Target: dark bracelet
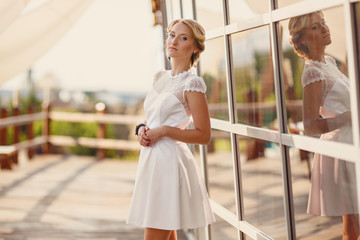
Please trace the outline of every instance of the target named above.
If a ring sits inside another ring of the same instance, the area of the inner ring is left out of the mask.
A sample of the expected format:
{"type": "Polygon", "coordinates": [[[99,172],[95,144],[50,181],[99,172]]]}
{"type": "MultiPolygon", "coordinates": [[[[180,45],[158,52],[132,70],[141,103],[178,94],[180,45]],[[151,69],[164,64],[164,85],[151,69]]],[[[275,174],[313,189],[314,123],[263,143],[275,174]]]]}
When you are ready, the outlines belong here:
{"type": "Polygon", "coordinates": [[[141,123],[137,125],[135,131],[135,135],[138,135],[138,130],[139,132],[140,127],[145,126],[147,126],[143,123],[141,123]]]}

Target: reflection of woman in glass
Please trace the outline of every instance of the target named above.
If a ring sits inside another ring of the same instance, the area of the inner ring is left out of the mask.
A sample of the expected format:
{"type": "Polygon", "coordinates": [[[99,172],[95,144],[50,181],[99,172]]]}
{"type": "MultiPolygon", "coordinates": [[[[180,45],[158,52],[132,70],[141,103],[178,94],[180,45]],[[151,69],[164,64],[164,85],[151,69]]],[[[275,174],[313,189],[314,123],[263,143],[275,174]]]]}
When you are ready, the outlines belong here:
{"type": "MultiPolygon", "coordinates": [[[[289,20],[290,42],[294,47],[298,55],[305,59],[305,65],[302,76],[303,94],[303,118],[305,133],[308,135],[321,135],[321,139],[333,141],[338,141],[346,143],[352,143],[352,135],[349,90],[349,82],[346,76],[341,73],[337,67],[335,60],[332,57],[325,55],[325,47],[331,43],[331,39],[329,29],[325,22],[322,12],[317,12],[293,18],[289,20]]],[[[308,206],[308,213],[321,216],[343,216],[343,239],[357,239],[359,235],[358,220],[358,213],[354,164],[352,163],[318,154],[315,154],[313,163],[311,183],[308,206]]]]}

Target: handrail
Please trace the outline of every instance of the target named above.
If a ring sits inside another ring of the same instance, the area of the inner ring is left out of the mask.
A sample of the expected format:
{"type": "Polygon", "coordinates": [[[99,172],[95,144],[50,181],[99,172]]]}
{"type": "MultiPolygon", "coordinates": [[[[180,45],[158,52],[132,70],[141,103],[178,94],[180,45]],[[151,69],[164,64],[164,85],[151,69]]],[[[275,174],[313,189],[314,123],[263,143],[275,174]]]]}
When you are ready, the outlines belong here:
{"type": "Polygon", "coordinates": [[[94,122],[108,124],[133,124],[141,122],[145,119],[144,118],[143,116],[136,115],[114,114],[109,114],[87,113],[80,113],[58,112],[52,112],[54,111],[50,112],[49,116],[51,120],[63,121],[72,122],[94,122]]]}
{"type": "Polygon", "coordinates": [[[28,114],[10,117],[4,118],[0,120],[0,128],[4,128],[5,127],[22,125],[36,121],[40,120],[44,120],[46,117],[46,113],[44,112],[39,112],[41,113],[28,114]]]}
{"type": "Polygon", "coordinates": [[[71,147],[76,146],[81,146],[93,148],[103,149],[128,150],[132,150],[136,151],[140,150],[140,146],[138,142],[136,141],[116,139],[97,138],[93,138],[79,137],[77,138],[69,136],[57,136],[51,135],[53,136],[49,136],[49,142],[54,145],[67,146],[71,147]]]}
{"type": "MultiPolygon", "coordinates": [[[[0,145],[0,154],[2,157],[0,160],[1,168],[12,169],[12,162],[17,162],[17,152],[21,150],[27,149],[29,158],[32,158],[34,151],[33,147],[42,146],[42,150],[46,153],[50,151],[50,145],[65,146],[81,146],[99,149],[96,155],[100,158],[106,156],[106,149],[139,151],[140,147],[137,141],[132,140],[110,139],[106,139],[106,124],[115,124],[134,125],[144,120],[143,116],[136,115],[114,114],[108,114],[100,111],[96,113],[75,113],[50,111],[50,107],[45,107],[41,113],[32,113],[33,110],[30,109],[28,114],[21,115],[13,114],[15,115],[8,118],[6,113],[3,118],[0,118],[0,128],[5,133],[3,137],[6,137],[7,128],[13,127],[17,128],[21,125],[26,125],[28,139],[24,141],[20,142],[15,141],[12,145],[7,145],[7,141],[5,139],[0,145]],[[96,138],[92,138],[80,137],[76,138],[69,136],[58,136],[50,135],[50,129],[51,121],[82,122],[94,122],[99,124],[96,138]],[[34,137],[33,128],[33,122],[41,120],[43,123],[43,127],[42,136],[34,137]],[[10,148],[15,150],[13,151],[9,151],[10,148]]],[[[16,134],[19,134],[18,130],[16,134]]]]}
{"type": "MultiPolygon", "coordinates": [[[[273,102],[256,102],[240,103],[236,103],[236,110],[244,113],[249,112],[251,112],[255,110],[262,111],[272,111],[276,109],[276,105],[275,101],[273,102]]],[[[227,111],[228,109],[228,104],[226,103],[210,103],[208,104],[209,110],[210,112],[215,111],[227,111]]],[[[302,107],[302,100],[287,100],[286,102],[286,106],[288,110],[297,109],[301,109],[302,107]]]]}
{"type": "Polygon", "coordinates": [[[16,151],[18,151],[26,149],[37,146],[41,145],[47,142],[48,141],[48,137],[44,136],[39,136],[29,140],[24,141],[11,145],[15,147],[16,151]]]}

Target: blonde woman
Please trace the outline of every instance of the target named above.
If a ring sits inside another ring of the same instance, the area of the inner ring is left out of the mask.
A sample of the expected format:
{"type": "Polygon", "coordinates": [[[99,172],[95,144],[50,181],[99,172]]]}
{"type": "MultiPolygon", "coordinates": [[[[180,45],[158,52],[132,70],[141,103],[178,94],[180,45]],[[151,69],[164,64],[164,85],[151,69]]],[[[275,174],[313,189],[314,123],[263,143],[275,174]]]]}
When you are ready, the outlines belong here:
{"type": "MultiPolygon", "coordinates": [[[[302,76],[303,94],[303,119],[305,134],[310,135],[321,135],[321,139],[325,140],[352,143],[352,134],[349,89],[349,81],[347,77],[339,71],[335,61],[332,57],[325,55],[325,49],[331,42],[331,37],[329,29],[324,19],[323,13],[321,11],[297,17],[291,18],[289,22],[290,42],[294,47],[299,56],[305,59],[305,65],[302,76]]],[[[319,154],[315,154],[313,164],[311,182],[308,205],[308,213],[320,216],[342,216],[343,220],[343,240],[354,240],[359,239],[359,230],[358,213],[355,172],[353,163],[319,154]]]]}
{"type": "Polygon", "coordinates": [[[211,129],[208,108],[205,94],[206,86],[202,78],[196,75],[195,67],[201,53],[205,48],[205,31],[199,23],[190,19],[179,19],[170,23],[167,29],[168,33],[166,44],[167,55],[171,62],[171,70],[158,72],[155,76],[152,90],[147,95],[144,104],[146,118],[145,122],[137,126],[136,132],[141,149],[135,185],[127,223],[145,228],[145,240],[172,240],[177,239],[176,230],[181,229],[192,229],[202,227],[214,222],[214,217],[210,205],[204,182],[191,152],[186,144],[208,144],[211,136],[211,129]],[[194,127],[190,129],[186,128],[192,118],[194,127]]]}

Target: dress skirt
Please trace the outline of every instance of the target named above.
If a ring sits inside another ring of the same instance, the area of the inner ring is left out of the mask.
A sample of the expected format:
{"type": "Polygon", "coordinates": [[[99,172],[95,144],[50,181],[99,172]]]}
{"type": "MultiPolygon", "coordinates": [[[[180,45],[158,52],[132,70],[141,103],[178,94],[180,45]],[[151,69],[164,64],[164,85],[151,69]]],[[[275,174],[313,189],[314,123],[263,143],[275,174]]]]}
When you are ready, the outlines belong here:
{"type": "Polygon", "coordinates": [[[141,149],[132,200],[127,220],[127,223],[133,225],[141,227],[163,229],[167,230],[188,229],[192,229],[205,226],[215,221],[210,205],[203,178],[192,154],[187,144],[167,138],[162,138],[151,147],[142,147],[141,149]]]}
{"type": "MultiPolygon", "coordinates": [[[[307,212],[314,215],[323,216],[341,216],[349,214],[358,214],[356,178],[355,171],[355,165],[356,164],[339,159],[316,153],[314,156],[312,169],[311,182],[307,212]]],[[[322,135],[320,139],[347,143],[352,143],[352,134],[350,126],[343,126],[345,127],[322,135]]]]}

